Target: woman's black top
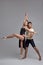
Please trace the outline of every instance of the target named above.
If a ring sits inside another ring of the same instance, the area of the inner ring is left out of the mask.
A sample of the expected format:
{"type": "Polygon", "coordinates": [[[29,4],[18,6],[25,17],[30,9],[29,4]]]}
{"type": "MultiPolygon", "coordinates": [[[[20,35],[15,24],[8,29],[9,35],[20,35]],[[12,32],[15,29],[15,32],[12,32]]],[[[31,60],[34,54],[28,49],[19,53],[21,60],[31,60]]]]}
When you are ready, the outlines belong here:
{"type": "Polygon", "coordinates": [[[20,36],[21,35],[25,34],[25,30],[26,32],[25,28],[21,28],[20,32],[20,36]]]}
{"type": "MultiPolygon", "coordinates": [[[[25,34],[26,31],[25,28],[21,28],[20,32],[20,36],[21,35],[25,34]]],[[[25,48],[25,38],[24,36],[23,45],[24,50],[25,48]]],[[[21,48],[21,40],[19,38],[19,48],[21,48]]]]}

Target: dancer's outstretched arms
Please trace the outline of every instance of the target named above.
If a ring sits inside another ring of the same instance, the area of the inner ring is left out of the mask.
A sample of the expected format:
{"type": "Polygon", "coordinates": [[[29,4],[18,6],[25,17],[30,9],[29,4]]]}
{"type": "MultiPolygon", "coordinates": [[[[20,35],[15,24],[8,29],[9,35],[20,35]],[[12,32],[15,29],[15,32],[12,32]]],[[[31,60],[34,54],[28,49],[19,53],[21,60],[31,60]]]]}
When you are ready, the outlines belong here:
{"type": "Polygon", "coordinates": [[[28,38],[30,36],[24,35],[23,36],[23,37],[28,38]]]}

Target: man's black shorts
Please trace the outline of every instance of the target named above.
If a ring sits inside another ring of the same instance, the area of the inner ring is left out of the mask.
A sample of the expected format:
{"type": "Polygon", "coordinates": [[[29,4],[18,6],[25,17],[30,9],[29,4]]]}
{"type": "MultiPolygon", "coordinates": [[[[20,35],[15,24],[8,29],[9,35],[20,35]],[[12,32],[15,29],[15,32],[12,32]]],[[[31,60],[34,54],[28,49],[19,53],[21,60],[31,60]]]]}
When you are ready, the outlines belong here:
{"type": "Polygon", "coordinates": [[[33,47],[35,47],[35,44],[33,39],[26,39],[25,46],[28,47],[30,43],[32,46],[33,47]]]}

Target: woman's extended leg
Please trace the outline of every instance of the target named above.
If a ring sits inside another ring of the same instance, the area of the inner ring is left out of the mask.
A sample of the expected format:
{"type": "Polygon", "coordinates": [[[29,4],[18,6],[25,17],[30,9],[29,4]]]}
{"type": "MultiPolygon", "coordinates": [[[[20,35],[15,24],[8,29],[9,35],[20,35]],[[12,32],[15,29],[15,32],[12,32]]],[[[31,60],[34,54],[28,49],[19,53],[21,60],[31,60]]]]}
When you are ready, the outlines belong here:
{"type": "Polygon", "coordinates": [[[17,38],[23,40],[25,38],[21,35],[17,34],[11,34],[9,35],[8,35],[2,38],[3,39],[7,39],[16,37],[17,38]]]}

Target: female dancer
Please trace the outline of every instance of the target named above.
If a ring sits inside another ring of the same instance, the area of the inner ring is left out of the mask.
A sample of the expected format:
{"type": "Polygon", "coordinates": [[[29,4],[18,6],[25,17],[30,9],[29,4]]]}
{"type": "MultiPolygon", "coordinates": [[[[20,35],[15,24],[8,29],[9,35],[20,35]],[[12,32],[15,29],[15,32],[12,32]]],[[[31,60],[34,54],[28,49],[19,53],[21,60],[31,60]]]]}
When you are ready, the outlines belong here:
{"type": "Polygon", "coordinates": [[[28,16],[29,15],[25,14],[25,18],[23,24],[23,25],[20,31],[20,35],[18,34],[11,34],[4,37],[1,39],[5,39],[14,38],[15,37],[19,39],[19,43],[20,53],[20,57],[22,58],[23,51],[23,47],[25,50],[25,31],[28,30],[29,31],[27,28],[28,20],[28,16]],[[26,28],[26,29],[25,30],[25,28],[26,28]]]}

